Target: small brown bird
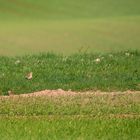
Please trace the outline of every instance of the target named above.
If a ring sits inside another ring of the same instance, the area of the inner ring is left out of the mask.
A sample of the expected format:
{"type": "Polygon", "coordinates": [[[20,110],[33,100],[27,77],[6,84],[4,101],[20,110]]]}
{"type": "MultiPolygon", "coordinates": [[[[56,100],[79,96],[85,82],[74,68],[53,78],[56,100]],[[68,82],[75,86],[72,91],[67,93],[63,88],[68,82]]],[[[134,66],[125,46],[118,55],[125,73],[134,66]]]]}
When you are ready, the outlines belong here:
{"type": "Polygon", "coordinates": [[[8,94],[9,96],[13,96],[14,94],[14,92],[10,90],[9,89],[8,94]]]}
{"type": "Polygon", "coordinates": [[[33,73],[31,72],[26,75],[26,79],[31,80],[33,77],[33,73]]]}

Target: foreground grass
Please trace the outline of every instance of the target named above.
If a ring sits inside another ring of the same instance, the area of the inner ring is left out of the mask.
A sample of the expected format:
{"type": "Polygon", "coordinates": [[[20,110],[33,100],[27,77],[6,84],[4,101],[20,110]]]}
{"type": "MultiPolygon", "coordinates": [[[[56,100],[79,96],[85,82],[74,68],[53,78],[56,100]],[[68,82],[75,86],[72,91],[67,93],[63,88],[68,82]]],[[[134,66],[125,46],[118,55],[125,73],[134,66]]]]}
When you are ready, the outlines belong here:
{"type": "Polygon", "coordinates": [[[66,118],[56,119],[44,119],[38,118],[40,119],[34,118],[36,119],[26,118],[19,119],[5,118],[7,119],[2,119],[0,123],[0,132],[1,130],[0,137],[4,140],[17,140],[22,139],[27,140],[31,139],[36,140],[43,140],[47,139],[56,140],[60,140],[64,139],[71,140],[76,140],[81,139],[85,140],[102,139],[106,140],[110,139],[119,140],[119,139],[126,140],[124,139],[131,140],[138,140],[140,137],[139,133],[140,129],[140,119],[102,119],[96,118],[85,119],[81,118],[73,119],[66,118]]]}
{"type": "Polygon", "coordinates": [[[107,91],[118,90],[140,90],[140,67],[139,69],[140,61],[140,52],[123,52],[121,53],[96,55],[94,54],[78,54],[66,57],[65,56],[50,54],[30,55],[32,56],[18,57],[11,58],[5,57],[0,57],[0,94],[6,95],[9,89],[16,93],[14,94],[27,93],[37,91],[45,89],[56,89],[61,88],[65,90],[70,90],[68,89],[77,90],[103,90],[107,91]],[[33,76],[32,80],[27,80],[25,77],[28,72],[33,72],[33,76]]]}
{"type": "Polygon", "coordinates": [[[0,101],[0,136],[2,140],[7,140],[5,139],[14,140],[23,139],[25,140],[32,139],[36,140],[41,139],[53,139],[57,140],[62,139],[83,139],[87,140],[98,139],[113,139],[117,140],[122,139],[133,139],[138,140],[140,137],[139,133],[140,129],[140,94],[122,94],[114,96],[110,95],[111,94],[103,95],[86,94],[78,94],[74,96],[61,96],[29,97],[19,97],[1,98],[0,101]]]}

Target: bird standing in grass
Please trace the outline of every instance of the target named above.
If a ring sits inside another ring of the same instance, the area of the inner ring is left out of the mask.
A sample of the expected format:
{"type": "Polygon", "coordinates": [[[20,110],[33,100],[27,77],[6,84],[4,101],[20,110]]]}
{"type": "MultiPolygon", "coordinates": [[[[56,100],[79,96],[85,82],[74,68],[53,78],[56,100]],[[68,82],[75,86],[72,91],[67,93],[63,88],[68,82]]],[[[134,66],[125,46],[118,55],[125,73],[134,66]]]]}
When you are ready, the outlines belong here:
{"type": "Polygon", "coordinates": [[[31,72],[26,75],[26,79],[31,80],[33,76],[33,73],[31,72]]]}
{"type": "Polygon", "coordinates": [[[10,90],[8,92],[9,97],[10,96],[14,95],[14,92],[10,90]]]}

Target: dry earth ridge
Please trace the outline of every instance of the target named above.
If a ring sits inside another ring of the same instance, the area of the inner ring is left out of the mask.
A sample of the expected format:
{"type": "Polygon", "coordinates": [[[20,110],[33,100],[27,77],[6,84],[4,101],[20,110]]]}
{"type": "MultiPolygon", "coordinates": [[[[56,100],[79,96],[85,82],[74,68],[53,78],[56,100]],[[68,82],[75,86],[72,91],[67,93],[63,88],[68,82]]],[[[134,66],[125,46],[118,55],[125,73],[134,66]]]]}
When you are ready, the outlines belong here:
{"type": "Polygon", "coordinates": [[[81,95],[85,95],[83,94],[90,95],[98,95],[96,96],[105,95],[115,96],[120,95],[135,94],[140,94],[140,91],[128,91],[130,90],[126,91],[122,91],[124,92],[120,91],[108,92],[97,91],[93,91],[77,92],[73,91],[69,90],[70,91],[65,91],[61,89],[57,89],[59,90],[46,90],[30,93],[16,95],[4,96],[0,96],[0,98],[9,98],[13,97],[11,98],[16,97],[32,97],[36,96],[34,97],[43,96],[68,96],[81,95]]]}

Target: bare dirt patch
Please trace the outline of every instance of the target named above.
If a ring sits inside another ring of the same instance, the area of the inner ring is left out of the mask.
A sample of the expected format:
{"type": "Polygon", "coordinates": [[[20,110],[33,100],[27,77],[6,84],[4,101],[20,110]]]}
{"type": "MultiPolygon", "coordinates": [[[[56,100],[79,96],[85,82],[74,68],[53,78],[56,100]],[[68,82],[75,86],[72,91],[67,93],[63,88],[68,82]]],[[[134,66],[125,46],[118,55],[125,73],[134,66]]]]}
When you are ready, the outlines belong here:
{"type": "Polygon", "coordinates": [[[23,94],[17,95],[1,96],[0,97],[1,98],[22,97],[34,97],[49,96],[68,96],[83,95],[91,95],[98,96],[109,95],[113,97],[117,96],[126,95],[132,95],[136,94],[140,95],[140,91],[128,91],[120,92],[122,91],[113,92],[109,92],[93,91],[77,92],[69,90],[70,91],[65,91],[61,89],[57,89],[59,90],[45,90],[32,93],[23,94]]]}

